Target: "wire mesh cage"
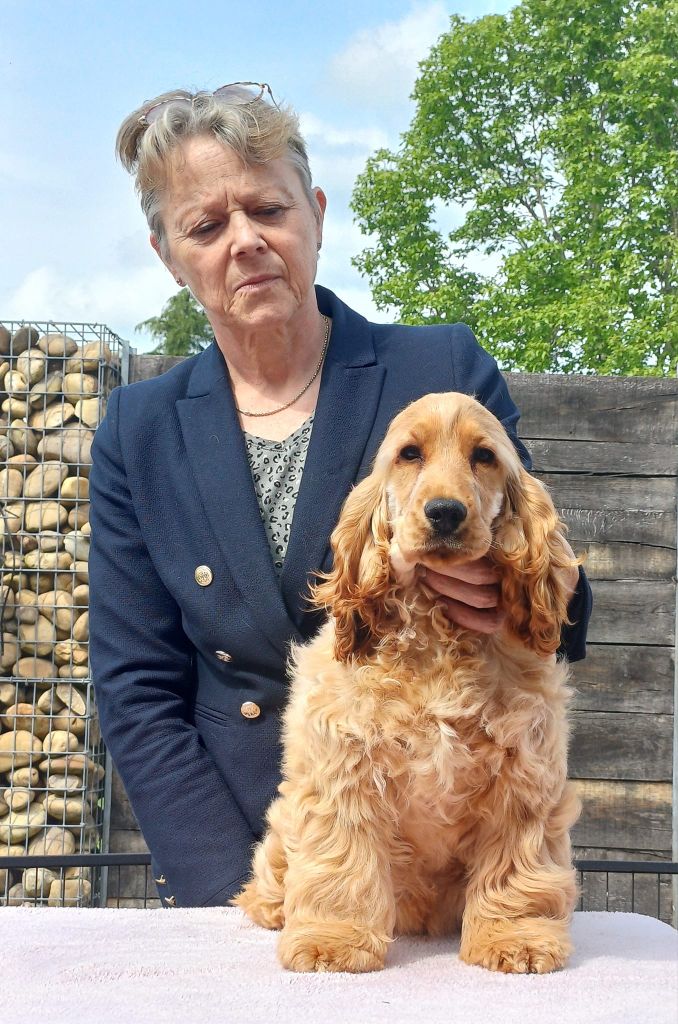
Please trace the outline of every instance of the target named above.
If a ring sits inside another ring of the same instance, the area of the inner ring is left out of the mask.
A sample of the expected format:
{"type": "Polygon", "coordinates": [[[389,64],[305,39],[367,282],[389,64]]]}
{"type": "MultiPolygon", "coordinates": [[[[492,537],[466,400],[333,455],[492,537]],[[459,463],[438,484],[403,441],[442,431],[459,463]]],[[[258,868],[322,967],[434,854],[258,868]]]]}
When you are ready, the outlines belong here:
{"type": "Polygon", "coordinates": [[[89,905],[98,900],[101,879],[90,866],[74,865],[55,871],[48,867],[19,867],[19,857],[92,853],[102,850],[104,757],[90,680],[88,646],[89,476],[92,440],[112,388],[128,379],[129,346],[103,325],[86,323],[0,321],[0,510],[2,514],[2,576],[0,600],[0,856],[16,859],[17,867],[0,867],[0,905],[33,902],[49,905],[89,905]]]}

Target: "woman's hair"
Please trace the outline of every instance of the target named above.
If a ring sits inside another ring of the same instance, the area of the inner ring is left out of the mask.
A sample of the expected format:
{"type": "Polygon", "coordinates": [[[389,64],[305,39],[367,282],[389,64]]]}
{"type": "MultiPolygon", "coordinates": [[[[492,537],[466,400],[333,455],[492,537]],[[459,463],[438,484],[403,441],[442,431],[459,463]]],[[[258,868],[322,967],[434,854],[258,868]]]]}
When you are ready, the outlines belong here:
{"type": "Polygon", "coordinates": [[[207,92],[192,93],[184,90],[173,90],[148,101],[125,119],[119,130],[116,141],[116,153],[126,170],[135,175],[135,183],[148,224],[163,251],[165,247],[165,234],[160,212],[161,196],[167,181],[170,154],[183,141],[192,137],[210,135],[240,156],[245,165],[262,164],[280,157],[287,157],[296,169],[311,204],[316,205],[305,142],[300,134],[298,117],[290,107],[279,107],[261,98],[230,103],[207,92]],[[152,111],[156,114],[149,125],[145,119],[145,114],[152,111]]]}

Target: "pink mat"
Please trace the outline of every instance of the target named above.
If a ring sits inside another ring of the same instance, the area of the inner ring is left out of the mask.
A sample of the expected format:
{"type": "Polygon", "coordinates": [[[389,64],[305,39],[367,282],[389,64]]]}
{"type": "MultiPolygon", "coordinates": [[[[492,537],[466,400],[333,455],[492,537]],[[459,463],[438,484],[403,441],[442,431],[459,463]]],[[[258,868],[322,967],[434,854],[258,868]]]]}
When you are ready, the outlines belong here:
{"type": "Polygon", "coordinates": [[[545,976],[506,976],[463,964],[458,957],[458,941],[400,938],[391,946],[385,971],[367,975],[328,974],[300,975],[282,970],[275,957],[276,935],[254,926],[237,909],[132,910],[0,908],[0,949],[2,953],[0,1020],[8,1022],[44,1020],[50,1024],[72,1024],[76,1020],[103,1024],[260,1024],[482,1024],[675,1024],[678,1020],[678,933],[666,924],[635,914],[577,913],[572,927],[576,951],[566,970],[545,976]]]}

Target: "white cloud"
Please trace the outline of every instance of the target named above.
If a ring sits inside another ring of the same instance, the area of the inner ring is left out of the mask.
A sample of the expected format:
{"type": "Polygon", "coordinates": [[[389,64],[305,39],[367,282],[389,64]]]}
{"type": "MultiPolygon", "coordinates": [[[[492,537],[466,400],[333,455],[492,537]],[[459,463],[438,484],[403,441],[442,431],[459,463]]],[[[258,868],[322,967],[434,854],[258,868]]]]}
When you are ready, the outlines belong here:
{"type": "Polygon", "coordinates": [[[304,137],[312,143],[316,140],[332,149],[342,149],[363,151],[385,146],[388,141],[388,135],[383,129],[375,127],[348,129],[340,129],[311,113],[306,112],[300,115],[301,130],[304,137]]]}
{"type": "Polygon", "coordinates": [[[368,157],[378,149],[389,145],[390,137],[382,128],[372,126],[341,129],[331,122],[312,113],[305,112],[300,115],[301,132],[308,144],[314,181],[328,193],[330,203],[339,200],[343,203],[348,200],[357,176],[364,168],[368,157]]]}
{"type": "Polygon", "coordinates": [[[102,323],[138,348],[148,347],[148,339],[134,332],[134,324],[157,314],[177,287],[159,262],[144,267],[116,268],[88,273],[84,267],[77,276],[68,275],[52,266],[42,265],[30,271],[14,290],[0,297],[3,319],[65,322],[63,321],[102,323]]]}
{"type": "Polygon", "coordinates": [[[342,51],[335,55],[330,64],[330,76],[336,88],[340,88],[347,99],[360,102],[361,106],[376,107],[399,107],[408,100],[416,78],[418,62],[425,57],[436,40],[448,27],[450,20],[444,3],[436,2],[425,5],[418,4],[401,20],[384,23],[373,29],[362,30],[355,34],[342,51]]]}

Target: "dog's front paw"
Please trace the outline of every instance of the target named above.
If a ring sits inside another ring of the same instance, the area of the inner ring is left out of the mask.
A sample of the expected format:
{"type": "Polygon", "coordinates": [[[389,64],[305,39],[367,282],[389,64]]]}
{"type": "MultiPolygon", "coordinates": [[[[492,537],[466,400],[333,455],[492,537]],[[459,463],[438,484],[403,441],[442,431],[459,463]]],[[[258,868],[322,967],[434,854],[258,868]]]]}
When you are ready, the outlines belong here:
{"type": "Polygon", "coordinates": [[[472,922],[464,922],[460,952],[460,958],[467,963],[506,973],[547,973],[564,966],[572,950],[566,922],[545,918],[519,918],[515,919],[476,920],[472,922]]]}
{"type": "Polygon", "coordinates": [[[240,907],[250,918],[253,922],[265,928],[277,930],[283,927],[284,921],[283,903],[281,898],[276,898],[276,894],[263,889],[257,879],[253,879],[245,886],[241,892],[230,901],[231,905],[240,907]]]}
{"type": "Polygon", "coordinates": [[[278,950],[280,960],[284,967],[297,972],[339,972],[362,973],[383,969],[389,938],[359,925],[340,921],[291,921],[286,924],[281,934],[278,950]]]}

